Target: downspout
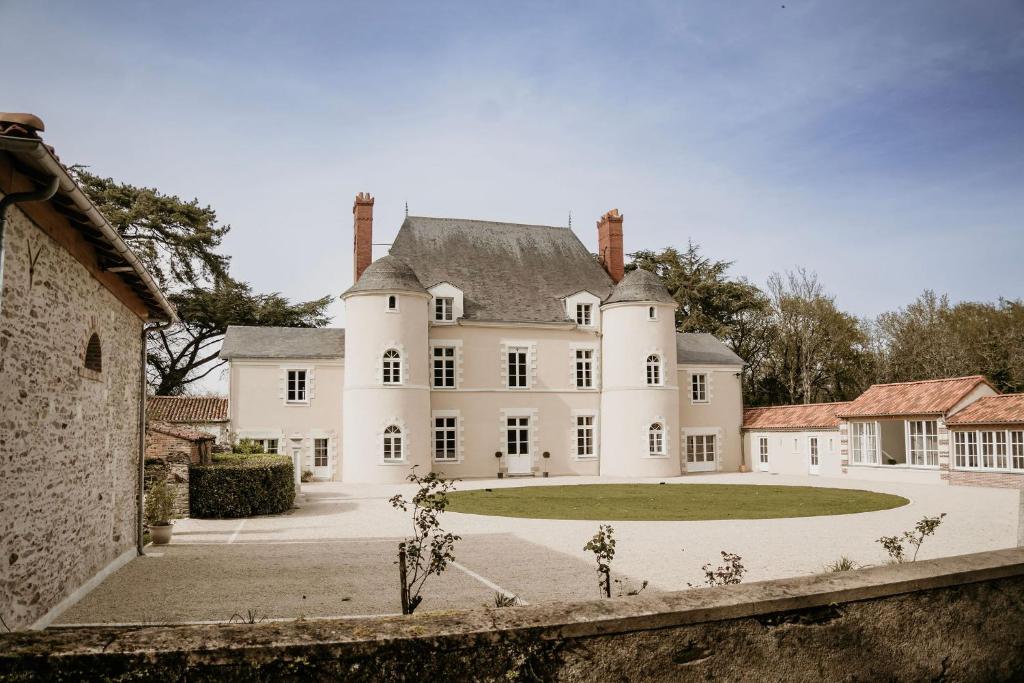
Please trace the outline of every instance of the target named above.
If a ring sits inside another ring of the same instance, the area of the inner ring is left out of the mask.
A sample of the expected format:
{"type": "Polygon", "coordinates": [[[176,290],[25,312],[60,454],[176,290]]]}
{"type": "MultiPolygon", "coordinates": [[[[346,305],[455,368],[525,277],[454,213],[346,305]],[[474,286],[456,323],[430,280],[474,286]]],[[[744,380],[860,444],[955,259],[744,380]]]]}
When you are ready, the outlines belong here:
{"type": "Polygon", "coordinates": [[[34,191],[7,194],[0,201],[0,311],[2,311],[3,285],[3,279],[5,248],[4,237],[5,233],[6,213],[8,206],[26,202],[46,201],[53,197],[59,187],[60,179],[54,175],[45,187],[34,191]]]}
{"type": "Polygon", "coordinates": [[[148,387],[146,370],[147,366],[147,345],[149,333],[166,329],[174,321],[169,321],[146,327],[145,323],[141,333],[140,356],[140,385],[138,439],[138,479],[137,502],[137,534],[136,542],[138,556],[145,555],[144,548],[144,519],[146,424],[147,391],[148,387]]]}

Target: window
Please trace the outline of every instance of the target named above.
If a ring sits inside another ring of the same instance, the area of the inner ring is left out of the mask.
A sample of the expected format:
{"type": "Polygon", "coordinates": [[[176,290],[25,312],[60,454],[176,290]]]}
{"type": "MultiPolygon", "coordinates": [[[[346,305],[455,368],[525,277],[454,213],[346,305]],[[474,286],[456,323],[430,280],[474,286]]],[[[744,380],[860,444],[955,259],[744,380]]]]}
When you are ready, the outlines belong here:
{"type": "Polygon", "coordinates": [[[100,372],[102,371],[102,354],[100,340],[97,334],[93,332],[88,341],[84,361],[84,367],[89,370],[100,372]]]}
{"type": "Polygon", "coordinates": [[[809,437],[809,449],[810,465],[813,469],[819,466],[819,456],[818,437],[809,437]]]}
{"type": "Polygon", "coordinates": [[[394,425],[390,425],[385,429],[383,437],[383,460],[386,462],[397,462],[403,460],[403,453],[402,436],[400,428],[394,425]]]}
{"type": "Polygon", "coordinates": [[[436,388],[455,388],[455,355],[456,351],[454,347],[433,347],[433,386],[436,388]]]}
{"type": "Polygon", "coordinates": [[[996,468],[1004,470],[1007,466],[1007,453],[1006,432],[1002,431],[980,431],[981,457],[981,467],[988,469],[996,468]]]}
{"type": "Polygon", "coordinates": [[[594,445],[594,416],[590,415],[580,416],[576,416],[576,454],[578,458],[591,457],[595,456],[594,445]]]}
{"type": "Polygon", "coordinates": [[[689,435],[687,438],[687,463],[712,463],[715,459],[715,435],[689,435]]]}
{"type": "Polygon", "coordinates": [[[877,438],[876,423],[872,422],[850,422],[851,437],[850,435],[852,460],[853,464],[878,464],[879,460],[877,444],[877,438]]]}
{"type": "Polygon", "coordinates": [[[1024,470],[1024,431],[1014,431],[1010,433],[1010,453],[1011,457],[1010,464],[1011,468],[1015,469],[1024,470]]]}
{"type": "Polygon", "coordinates": [[[593,388],[593,358],[594,352],[590,349],[577,349],[575,352],[576,374],[576,388],[593,388]]]}
{"type": "Polygon", "coordinates": [[[648,313],[648,319],[652,321],[657,320],[658,316],[657,315],[657,308],[654,306],[649,306],[648,313]]]}
{"type": "Polygon", "coordinates": [[[453,416],[434,417],[434,459],[437,461],[457,461],[457,418],[453,416]]]}
{"type": "Polygon", "coordinates": [[[664,431],[661,423],[654,423],[650,425],[648,435],[649,455],[665,455],[664,431]]]}
{"type": "Polygon", "coordinates": [[[401,384],[401,373],[402,373],[400,353],[395,349],[388,349],[383,353],[382,374],[382,382],[386,385],[396,385],[401,384]]]}
{"type": "Polygon", "coordinates": [[[328,438],[316,438],[314,441],[314,467],[320,468],[324,468],[328,467],[328,438]]]}
{"type": "Polygon", "coordinates": [[[661,365],[660,356],[656,354],[650,354],[646,360],[646,373],[647,385],[654,386],[661,386],[661,365]]]}
{"type": "Polygon", "coordinates": [[[691,375],[691,398],[694,403],[702,403],[707,402],[707,375],[702,373],[691,375]]]}
{"type": "Polygon", "coordinates": [[[910,465],[925,466],[938,466],[938,447],[937,422],[933,420],[917,420],[908,422],[908,460],[910,465]]]}
{"type": "Polygon", "coordinates": [[[398,311],[398,297],[395,295],[389,295],[387,298],[387,311],[398,311]]]}
{"type": "Polygon", "coordinates": [[[964,469],[1024,470],[1024,431],[992,430],[953,432],[954,444],[954,467],[964,469]]]}
{"type": "Polygon", "coordinates": [[[507,420],[507,427],[506,431],[507,441],[507,455],[526,455],[530,453],[529,442],[529,417],[509,417],[507,420]]]}
{"type": "Polygon", "coordinates": [[[767,437],[759,437],[759,459],[760,463],[764,464],[768,464],[769,450],[769,441],[767,437]]]}
{"type": "Polygon", "coordinates": [[[274,438],[262,439],[258,438],[249,440],[259,445],[262,449],[264,453],[271,454],[278,454],[278,439],[274,438]]]}
{"type": "Polygon", "coordinates": [[[303,403],[307,402],[307,370],[287,370],[287,378],[286,399],[288,403],[303,403]]]}
{"type": "Polygon", "coordinates": [[[576,321],[577,325],[587,327],[592,326],[592,304],[586,303],[578,303],[576,306],[576,321]]]}
{"type": "Polygon", "coordinates": [[[453,321],[453,311],[454,299],[451,297],[437,297],[435,300],[435,310],[434,319],[437,321],[453,321]]]}
{"type": "Polygon", "coordinates": [[[978,467],[978,445],[976,432],[961,432],[957,431],[954,436],[954,466],[961,468],[974,468],[978,467]]]}
{"type": "Polygon", "coordinates": [[[513,347],[508,349],[507,357],[508,361],[508,388],[528,388],[527,360],[529,349],[521,347],[513,347]]]}
{"type": "Polygon", "coordinates": [[[798,454],[799,450],[799,439],[794,437],[793,442],[793,452],[798,454]]]}

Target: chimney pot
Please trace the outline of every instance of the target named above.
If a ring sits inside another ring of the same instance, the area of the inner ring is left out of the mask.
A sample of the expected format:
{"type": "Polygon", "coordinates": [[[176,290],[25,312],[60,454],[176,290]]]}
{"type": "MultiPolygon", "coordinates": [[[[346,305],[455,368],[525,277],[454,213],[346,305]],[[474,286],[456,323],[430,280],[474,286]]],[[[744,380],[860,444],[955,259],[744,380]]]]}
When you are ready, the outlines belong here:
{"type": "Polygon", "coordinates": [[[353,204],[354,250],[353,254],[354,274],[353,282],[357,282],[363,272],[372,262],[372,245],[373,241],[372,232],[374,198],[369,193],[359,192],[356,196],[353,204]]]}
{"type": "Polygon", "coordinates": [[[599,243],[599,260],[614,282],[618,283],[624,275],[623,226],[623,216],[616,207],[603,214],[597,224],[599,243]]]}

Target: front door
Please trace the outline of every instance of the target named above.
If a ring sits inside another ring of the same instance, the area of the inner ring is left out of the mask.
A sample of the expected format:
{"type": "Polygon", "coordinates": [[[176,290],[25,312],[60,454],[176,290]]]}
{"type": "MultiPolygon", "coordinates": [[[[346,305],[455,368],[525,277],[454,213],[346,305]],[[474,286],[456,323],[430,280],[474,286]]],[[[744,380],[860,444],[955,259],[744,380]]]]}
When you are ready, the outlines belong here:
{"type": "Polygon", "coordinates": [[[330,480],[332,475],[330,465],[329,438],[314,438],[314,444],[313,473],[315,478],[325,480],[330,480]]]}
{"type": "Polygon", "coordinates": [[[507,422],[507,433],[506,468],[509,475],[526,474],[532,474],[532,455],[530,451],[530,417],[508,417],[507,422]]]}
{"type": "Polygon", "coordinates": [[[686,472],[716,471],[716,437],[712,434],[706,435],[687,435],[686,440],[686,472]]]}
{"type": "Polygon", "coordinates": [[[767,436],[763,436],[758,438],[758,470],[767,472],[769,469],[769,440],[767,436]]]}
{"type": "Polygon", "coordinates": [[[816,476],[820,472],[819,449],[819,441],[818,437],[809,437],[808,441],[809,463],[809,473],[816,476]]]}

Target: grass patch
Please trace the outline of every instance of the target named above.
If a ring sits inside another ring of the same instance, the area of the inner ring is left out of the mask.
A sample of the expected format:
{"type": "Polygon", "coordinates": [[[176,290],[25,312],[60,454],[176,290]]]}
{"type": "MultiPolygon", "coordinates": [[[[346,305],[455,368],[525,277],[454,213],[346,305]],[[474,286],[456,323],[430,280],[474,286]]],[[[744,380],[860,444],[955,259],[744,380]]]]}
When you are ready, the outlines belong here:
{"type": "Polygon", "coordinates": [[[548,519],[628,521],[664,521],[742,519],[761,519],[849,514],[890,509],[909,504],[908,500],[899,496],[860,490],[796,486],[707,484],[582,484],[555,486],[533,486],[459,491],[449,494],[449,511],[473,514],[548,519]]]}

